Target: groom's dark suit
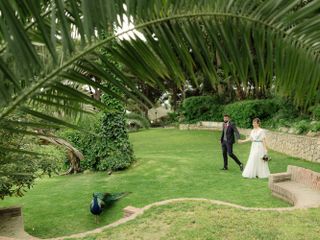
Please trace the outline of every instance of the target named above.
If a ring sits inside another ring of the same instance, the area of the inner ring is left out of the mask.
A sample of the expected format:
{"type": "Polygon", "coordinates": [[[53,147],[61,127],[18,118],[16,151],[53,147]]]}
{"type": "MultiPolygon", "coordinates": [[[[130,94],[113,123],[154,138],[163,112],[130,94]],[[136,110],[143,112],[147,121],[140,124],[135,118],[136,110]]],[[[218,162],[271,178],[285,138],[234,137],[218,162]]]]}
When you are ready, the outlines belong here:
{"type": "Polygon", "coordinates": [[[237,129],[235,124],[229,121],[230,122],[223,123],[223,126],[221,138],[221,142],[223,154],[224,162],[224,168],[222,169],[228,169],[228,155],[238,164],[241,170],[243,169],[243,165],[239,160],[235,154],[233,152],[233,145],[235,142],[235,138],[239,139],[240,137],[240,135],[237,129]]]}

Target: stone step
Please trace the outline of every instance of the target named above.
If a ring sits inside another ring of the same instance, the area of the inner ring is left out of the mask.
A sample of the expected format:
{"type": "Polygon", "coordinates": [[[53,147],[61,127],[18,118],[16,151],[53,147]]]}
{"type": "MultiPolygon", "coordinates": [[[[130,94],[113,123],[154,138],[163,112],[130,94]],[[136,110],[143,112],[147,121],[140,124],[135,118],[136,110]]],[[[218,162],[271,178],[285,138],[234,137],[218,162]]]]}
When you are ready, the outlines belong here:
{"type": "Polygon", "coordinates": [[[294,205],[297,207],[302,207],[300,208],[309,207],[316,207],[320,206],[320,192],[316,190],[314,190],[307,186],[303,184],[292,181],[285,181],[283,182],[279,182],[275,183],[275,185],[283,189],[288,191],[295,196],[294,199],[294,205]]]}

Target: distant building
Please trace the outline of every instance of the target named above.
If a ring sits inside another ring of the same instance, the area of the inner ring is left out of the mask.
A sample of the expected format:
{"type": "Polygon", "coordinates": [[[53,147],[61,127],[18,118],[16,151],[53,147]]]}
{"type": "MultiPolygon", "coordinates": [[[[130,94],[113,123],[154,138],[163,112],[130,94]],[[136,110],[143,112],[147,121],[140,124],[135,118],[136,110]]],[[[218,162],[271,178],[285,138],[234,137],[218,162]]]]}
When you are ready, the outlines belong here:
{"type": "Polygon", "coordinates": [[[156,121],[156,120],[161,118],[164,117],[168,116],[168,113],[173,112],[169,109],[164,108],[166,107],[161,106],[160,107],[154,108],[149,109],[148,112],[148,117],[150,121],[156,121]]]}

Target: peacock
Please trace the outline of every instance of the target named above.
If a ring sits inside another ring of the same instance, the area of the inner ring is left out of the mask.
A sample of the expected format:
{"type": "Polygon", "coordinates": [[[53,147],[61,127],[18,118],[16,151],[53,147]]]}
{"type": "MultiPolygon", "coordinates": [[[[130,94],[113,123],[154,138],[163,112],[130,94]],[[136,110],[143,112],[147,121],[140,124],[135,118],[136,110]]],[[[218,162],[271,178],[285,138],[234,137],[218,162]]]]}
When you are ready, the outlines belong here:
{"type": "Polygon", "coordinates": [[[95,192],[97,193],[93,193],[93,198],[90,205],[90,210],[92,214],[96,216],[96,223],[97,221],[97,216],[101,214],[103,210],[109,207],[117,200],[129,194],[130,192],[110,193],[105,193],[95,192]]]}

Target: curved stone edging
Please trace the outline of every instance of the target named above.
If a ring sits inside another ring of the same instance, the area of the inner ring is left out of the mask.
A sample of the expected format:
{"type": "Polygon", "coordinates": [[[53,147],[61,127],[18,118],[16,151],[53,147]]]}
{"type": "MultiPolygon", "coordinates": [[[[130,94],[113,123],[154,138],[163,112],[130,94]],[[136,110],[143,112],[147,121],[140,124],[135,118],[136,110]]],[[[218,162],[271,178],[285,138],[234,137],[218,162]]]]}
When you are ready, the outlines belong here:
{"type": "MultiPolygon", "coordinates": [[[[100,233],[105,230],[110,228],[115,227],[128,222],[143,214],[145,211],[153,207],[158,206],[166,205],[171,203],[191,201],[195,201],[208,202],[212,204],[227,206],[243,210],[260,211],[291,211],[296,210],[302,208],[296,207],[271,208],[264,208],[246,207],[239,205],[226,202],[217,200],[213,200],[204,198],[175,198],[177,199],[172,199],[156,202],[145,206],[141,208],[135,213],[128,217],[122,218],[115,222],[99,228],[89,231],[72,235],[53,238],[47,239],[50,240],[61,240],[65,238],[81,238],[86,236],[90,234],[100,233]]],[[[35,239],[40,239],[38,238],[32,238],[35,239]]]]}

